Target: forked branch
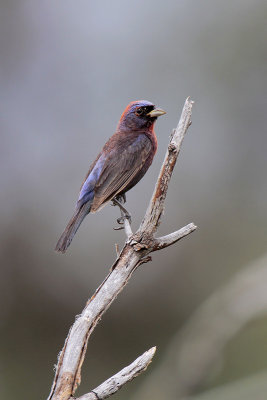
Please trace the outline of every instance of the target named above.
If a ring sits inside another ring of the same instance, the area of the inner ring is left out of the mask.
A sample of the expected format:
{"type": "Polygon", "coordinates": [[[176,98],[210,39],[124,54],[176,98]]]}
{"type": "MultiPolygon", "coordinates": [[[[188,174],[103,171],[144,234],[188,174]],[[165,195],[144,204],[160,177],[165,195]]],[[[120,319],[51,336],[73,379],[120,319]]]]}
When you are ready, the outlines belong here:
{"type": "MultiPolygon", "coordinates": [[[[143,263],[151,260],[149,253],[162,249],[175,243],[195,230],[196,226],[192,223],[171,234],[158,238],[153,237],[159,225],[162,213],[170,179],[186,132],[191,123],[191,117],[193,102],[188,98],[185,103],[178,126],[173,132],[163,164],[149,205],[144,218],[137,232],[132,236],[129,222],[126,218],[124,222],[127,239],[123,248],[112,267],[110,272],[91,298],[87,303],[81,314],[76,319],[69,332],[59,357],[54,380],[48,400],[67,400],[72,399],[81,380],[81,370],[87,347],[89,337],[102,316],[128,282],[133,272],[143,263]]],[[[91,400],[90,393],[100,399],[110,396],[114,391],[103,397],[95,390],[81,397],[80,400],[91,400]]],[[[133,379],[134,375],[119,385],[117,390],[128,381],[133,379]]],[[[102,388],[103,383],[97,389],[102,388]]]]}

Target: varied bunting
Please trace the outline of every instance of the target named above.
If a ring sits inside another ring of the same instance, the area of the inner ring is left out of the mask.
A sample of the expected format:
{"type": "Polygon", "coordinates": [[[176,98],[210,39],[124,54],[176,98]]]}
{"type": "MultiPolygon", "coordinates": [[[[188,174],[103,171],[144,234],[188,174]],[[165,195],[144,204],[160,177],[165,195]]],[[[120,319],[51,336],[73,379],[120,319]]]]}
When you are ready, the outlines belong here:
{"type": "Polygon", "coordinates": [[[70,244],[75,234],[83,220],[88,213],[93,213],[99,210],[106,205],[108,201],[113,200],[119,205],[118,201],[122,198],[125,198],[125,193],[139,182],[150,166],[157,149],[157,139],[154,130],[154,124],[158,116],[165,114],[164,110],[155,107],[153,103],[144,100],[132,102],[128,105],[120,118],[115,134],[108,140],[92,165],[82,185],[74,214],[60,238],[54,250],[64,253],[70,244]]]}

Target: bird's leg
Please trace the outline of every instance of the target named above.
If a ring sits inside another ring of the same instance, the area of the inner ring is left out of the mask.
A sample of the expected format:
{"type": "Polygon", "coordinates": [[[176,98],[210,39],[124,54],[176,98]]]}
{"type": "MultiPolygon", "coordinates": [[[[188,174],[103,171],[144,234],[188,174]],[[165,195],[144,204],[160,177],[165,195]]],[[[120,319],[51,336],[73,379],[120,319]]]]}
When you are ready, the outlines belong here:
{"type": "MultiPolygon", "coordinates": [[[[123,213],[122,209],[120,209],[121,217],[119,218],[117,218],[117,222],[119,225],[123,225],[124,223],[125,217],[126,219],[124,212],[123,213]]],[[[120,230],[124,229],[124,226],[118,226],[120,227],[115,227],[112,229],[116,230],[120,230]]],[[[115,203],[114,205],[116,205],[115,203]]]]}
{"type": "MultiPolygon", "coordinates": [[[[120,208],[122,215],[123,216],[119,219],[123,218],[121,219],[128,219],[131,224],[131,216],[129,212],[127,211],[125,207],[123,207],[118,198],[115,198],[112,200],[114,205],[116,205],[120,208]]],[[[123,223],[123,221],[121,222],[118,221],[118,223],[123,223]]]]}
{"type": "Polygon", "coordinates": [[[126,194],[124,193],[122,194],[120,194],[115,197],[116,200],[121,204],[127,203],[126,202],[126,194]]]}
{"type": "MultiPolygon", "coordinates": [[[[120,209],[121,214],[121,218],[117,219],[117,222],[120,224],[124,224],[124,228],[127,238],[129,239],[133,234],[131,227],[131,217],[127,210],[124,208],[118,200],[117,197],[114,202],[113,200],[113,205],[118,205],[118,206],[120,209]]],[[[114,228],[112,229],[118,230],[123,229],[123,227],[117,227],[119,228],[114,228]]]]}
{"type": "MultiPolygon", "coordinates": [[[[120,199],[126,200],[125,194],[123,195],[118,196],[113,199],[112,200],[113,205],[117,205],[120,209],[121,213],[121,217],[117,219],[118,224],[122,225],[123,224],[125,219],[127,219],[131,225],[131,216],[128,211],[127,211],[125,207],[124,208],[120,202],[120,199]]],[[[120,227],[116,228],[113,229],[117,230],[124,229],[122,228],[124,227],[120,227]]]]}
{"type": "Polygon", "coordinates": [[[113,204],[118,206],[124,215],[126,219],[127,218],[129,220],[131,220],[131,216],[128,211],[127,211],[125,207],[123,207],[120,201],[120,199],[116,198],[115,198],[111,201],[113,201],[113,204]]]}

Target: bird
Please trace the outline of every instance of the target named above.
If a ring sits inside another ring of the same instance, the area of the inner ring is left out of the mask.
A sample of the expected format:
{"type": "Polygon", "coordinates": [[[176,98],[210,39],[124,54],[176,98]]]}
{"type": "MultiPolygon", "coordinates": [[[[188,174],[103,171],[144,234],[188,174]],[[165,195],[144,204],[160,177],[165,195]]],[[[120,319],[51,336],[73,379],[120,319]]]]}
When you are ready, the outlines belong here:
{"type": "Polygon", "coordinates": [[[166,114],[164,110],[145,100],[138,100],[128,104],[121,116],[115,132],[105,144],[95,160],[91,165],[81,187],[74,214],[58,241],[55,248],[57,252],[65,253],[78,229],[85,217],[90,213],[94,213],[104,207],[109,201],[113,201],[113,205],[118,205],[124,213],[126,217],[130,217],[126,210],[121,204],[126,201],[125,193],[135,186],[142,178],[146,173],[152,162],[157,150],[157,138],[154,129],[155,122],[159,116],[166,114]]]}

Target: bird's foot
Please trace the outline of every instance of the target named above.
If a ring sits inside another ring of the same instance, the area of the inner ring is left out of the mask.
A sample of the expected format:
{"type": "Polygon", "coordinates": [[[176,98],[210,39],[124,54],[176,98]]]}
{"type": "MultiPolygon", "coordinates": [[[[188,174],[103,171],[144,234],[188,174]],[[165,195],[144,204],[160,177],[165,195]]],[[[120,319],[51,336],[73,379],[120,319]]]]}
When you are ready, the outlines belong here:
{"type": "Polygon", "coordinates": [[[112,199],[113,205],[117,205],[120,209],[122,214],[122,217],[126,216],[127,218],[127,219],[131,220],[131,216],[129,212],[127,211],[125,207],[124,208],[120,202],[119,202],[117,198],[112,199]]]}
{"type": "MultiPolygon", "coordinates": [[[[118,224],[121,225],[123,225],[125,220],[127,219],[129,222],[130,225],[131,223],[131,216],[129,212],[127,211],[125,207],[123,207],[119,199],[119,198],[124,200],[122,201],[126,201],[126,199],[125,194],[118,196],[112,200],[112,202],[114,206],[117,205],[120,209],[121,213],[121,217],[117,219],[118,224]]],[[[112,229],[117,230],[125,229],[121,226],[112,229]]]]}
{"type": "Polygon", "coordinates": [[[120,194],[115,197],[116,200],[121,204],[127,203],[126,202],[126,194],[124,193],[122,194],[120,194]]]}
{"type": "MultiPolygon", "coordinates": [[[[117,223],[120,225],[124,225],[124,221],[127,220],[128,220],[131,225],[131,216],[128,214],[124,214],[124,215],[117,219],[117,223]]],[[[124,226],[118,226],[120,227],[115,227],[112,229],[116,230],[120,230],[124,229],[124,226]]]]}

